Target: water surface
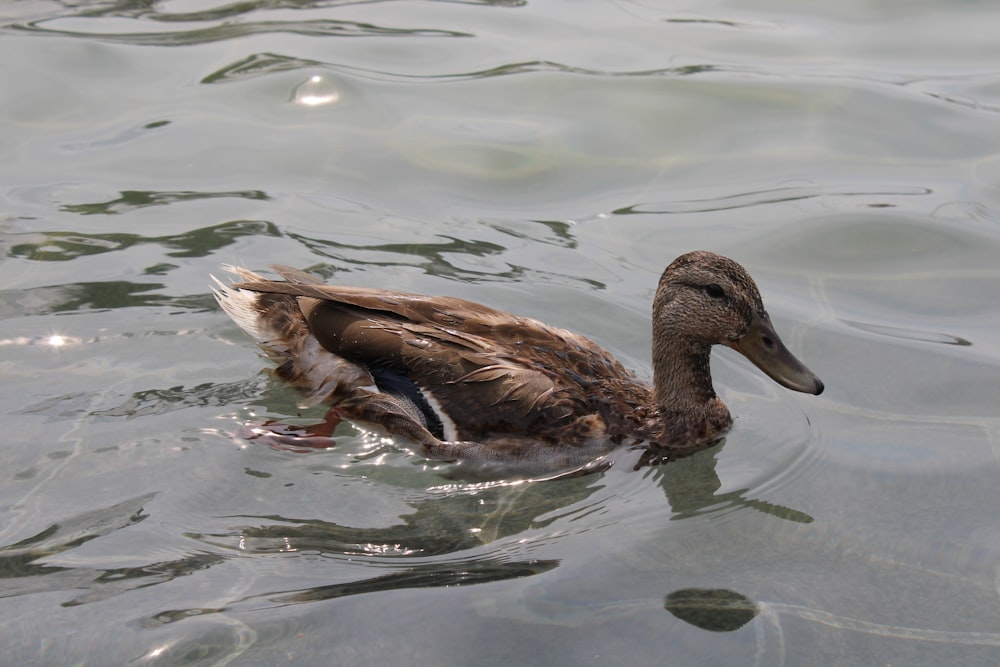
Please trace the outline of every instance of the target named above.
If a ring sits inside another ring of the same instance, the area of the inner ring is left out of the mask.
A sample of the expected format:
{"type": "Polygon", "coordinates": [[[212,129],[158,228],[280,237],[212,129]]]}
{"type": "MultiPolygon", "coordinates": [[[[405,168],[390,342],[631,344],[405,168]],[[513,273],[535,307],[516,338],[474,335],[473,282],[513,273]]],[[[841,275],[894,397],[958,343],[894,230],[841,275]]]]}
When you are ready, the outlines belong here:
{"type": "Polygon", "coordinates": [[[1000,158],[1000,45],[992,2],[847,3],[810,7],[790,2],[436,2],[58,3],[30,0],[1,7],[0,148],[0,406],[7,429],[0,464],[0,631],[9,664],[405,664],[992,665],[1000,658],[1000,532],[997,526],[1000,369],[1000,158]],[[338,282],[462,296],[583,332],[649,377],[649,305],[659,273],[674,256],[697,247],[733,256],[755,275],[784,341],[827,383],[821,398],[787,393],[727,349],[713,357],[716,385],[738,419],[726,443],[685,460],[633,470],[638,453],[622,453],[608,472],[559,481],[473,485],[387,440],[341,425],[330,451],[277,451],[238,437],[241,424],[271,419],[304,424],[322,417],[260,371],[266,362],[212,301],[207,276],[224,263],[296,265],[338,282]]]}

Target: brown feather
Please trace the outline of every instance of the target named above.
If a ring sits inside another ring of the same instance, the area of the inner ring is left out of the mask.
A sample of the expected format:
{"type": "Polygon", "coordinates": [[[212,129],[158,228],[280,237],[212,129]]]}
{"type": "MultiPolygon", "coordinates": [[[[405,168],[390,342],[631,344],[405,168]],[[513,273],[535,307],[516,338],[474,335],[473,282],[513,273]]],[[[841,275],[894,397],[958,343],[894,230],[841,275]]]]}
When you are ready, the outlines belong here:
{"type": "MultiPolygon", "coordinates": [[[[767,317],[754,282],[738,264],[715,254],[698,252],[679,257],[663,274],[654,304],[654,391],[593,341],[568,331],[455,297],[431,297],[378,289],[325,285],[311,275],[290,267],[273,267],[285,280],[269,281],[245,269],[230,268],[241,280],[229,288],[220,283],[215,296],[235,321],[257,337],[279,365],[278,376],[357,422],[379,425],[421,445],[426,456],[513,463],[534,471],[584,465],[622,442],[644,442],[687,454],[716,440],[731,426],[730,415],[712,387],[707,357],[712,343],[745,344],[741,338],[767,317]],[[429,431],[438,417],[455,423],[453,437],[446,443],[429,431]],[[397,383],[411,383],[422,395],[411,395],[397,383]],[[443,413],[435,416],[431,400],[443,413]]],[[[776,379],[795,389],[822,391],[822,384],[789,354],[775,373],[760,360],[750,357],[776,379]]]]}

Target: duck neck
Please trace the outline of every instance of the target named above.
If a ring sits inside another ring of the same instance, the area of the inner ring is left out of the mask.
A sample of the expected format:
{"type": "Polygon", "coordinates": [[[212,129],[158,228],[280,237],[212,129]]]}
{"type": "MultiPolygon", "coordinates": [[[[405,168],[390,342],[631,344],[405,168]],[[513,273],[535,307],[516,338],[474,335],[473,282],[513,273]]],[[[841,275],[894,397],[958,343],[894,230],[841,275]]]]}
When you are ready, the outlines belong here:
{"type": "Polygon", "coordinates": [[[653,357],[654,387],[656,402],[663,416],[683,415],[689,418],[695,416],[702,417],[719,402],[712,383],[710,367],[710,345],[693,342],[678,345],[678,340],[654,336],[653,357]]]}

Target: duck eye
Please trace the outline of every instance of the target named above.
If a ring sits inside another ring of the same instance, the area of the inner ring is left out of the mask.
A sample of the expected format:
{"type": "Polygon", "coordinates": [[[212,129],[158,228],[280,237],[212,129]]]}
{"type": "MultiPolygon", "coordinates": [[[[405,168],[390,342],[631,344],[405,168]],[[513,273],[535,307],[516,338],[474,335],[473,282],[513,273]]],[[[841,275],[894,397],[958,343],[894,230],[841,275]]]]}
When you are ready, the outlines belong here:
{"type": "Polygon", "coordinates": [[[708,295],[714,298],[722,298],[725,296],[725,292],[719,284],[715,283],[709,283],[705,288],[708,295]]]}

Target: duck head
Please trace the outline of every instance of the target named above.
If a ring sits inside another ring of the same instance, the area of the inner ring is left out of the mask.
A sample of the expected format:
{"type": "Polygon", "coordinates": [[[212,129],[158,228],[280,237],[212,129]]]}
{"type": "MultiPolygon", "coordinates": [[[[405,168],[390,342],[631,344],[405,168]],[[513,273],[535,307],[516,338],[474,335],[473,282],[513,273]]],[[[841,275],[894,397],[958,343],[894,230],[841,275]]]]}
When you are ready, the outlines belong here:
{"type": "Polygon", "coordinates": [[[787,349],[776,332],[764,307],[758,288],[746,270],[733,260],[706,251],[696,251],[680,256],[667,267],[660,280],[653,306],[653,347],[654,379],[660,404],[664,406],[682,400],[686,385],[697,400],[706,401],[715,398],[708,365],[711,345],[726,345],[740,352],[772,379],[789,389],[819,395],[824,389],[823,382],[787,349]]]}

